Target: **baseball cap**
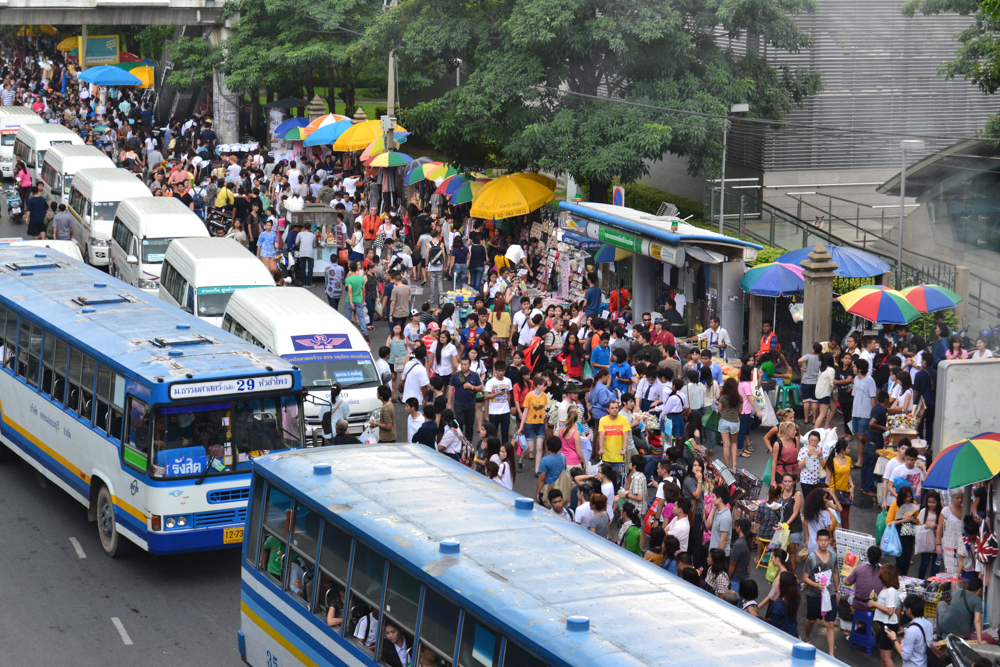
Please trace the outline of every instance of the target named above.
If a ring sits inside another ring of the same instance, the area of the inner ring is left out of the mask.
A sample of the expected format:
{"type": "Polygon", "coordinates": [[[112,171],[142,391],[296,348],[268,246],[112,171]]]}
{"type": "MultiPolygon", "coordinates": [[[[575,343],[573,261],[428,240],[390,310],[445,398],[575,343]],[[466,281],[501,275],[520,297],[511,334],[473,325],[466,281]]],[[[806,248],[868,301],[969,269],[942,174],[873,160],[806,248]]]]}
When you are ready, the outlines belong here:
{"type": "Polygon", "coordinates": [[[410,314],[412,316],[419,316],[420,314],[420,312],[416,309],[411,309],[410,314]]]}

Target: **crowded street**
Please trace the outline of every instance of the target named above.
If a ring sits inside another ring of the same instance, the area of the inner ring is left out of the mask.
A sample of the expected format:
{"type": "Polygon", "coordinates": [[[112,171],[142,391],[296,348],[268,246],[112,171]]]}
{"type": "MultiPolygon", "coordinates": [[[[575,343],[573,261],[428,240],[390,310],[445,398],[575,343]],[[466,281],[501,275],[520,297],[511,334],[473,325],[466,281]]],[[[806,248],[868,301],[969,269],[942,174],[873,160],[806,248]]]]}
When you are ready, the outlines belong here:
{"type": "MultiPolygon", "coordinates": [[[[391,48],[373,58],[371,40],[396,40],[371,16],[347,60],[370,58],[368,98],[331,76],[323,97],[310,70],[303,89],[272,82],[235,95],[252,14],[196,48],[182,30],[156,43],[171,67],[123,50],[153,49],[140,39],[91,35],[75,26],[28,26],[0,38],[0,363],[0,524],[8,538],[0,605],[0,665],[183,665],[463,667],[630,665],[992,667],[999,664],[1000,592],[995,526],[1000,488],[1000,406],[990,391],[1000,372],[1000,341],[986,256],[937,263],[904,244],[904,218],[991,223],[989,205],[930,201],[942,191],[937,139],[875,135],[903,152],[876,176],[843,176],[866,200],[831,194],[814,222],[802,205],[821,188],[770,195],[744,167],[746,133],[727,138],[736,114],[755,113],[760,101],[687,111],[722,131],[687,198],[639,182],[649,165],[602,172],[585,159],[524,158],[537,144],[560,143],[527,120],[537,136],[459,138],[416,91],[416,74],[391,48]],[[861,225],[862,206],[900,217],[891,230],[861,225]],[[737,176],[726,183],[726,141],[737,142],[737,176]]],[[[639,164],[710,148],[667,142],[643,119],[643,139],[655,152],[621,159],[639,164]]],[[[416,18],[394,2],[382,8],[385,26],[416,18]]],[[[996,254],[982,238],[940,251],[996,254]]],[[[461,51],[454,86],[477,90],[461,51]]],[[[821,87],[793,77],[796,94],[818,94],[821,87]]],[[[610,164],[625,142],[593,152],[610,164]]],[[[540,84],[533,90],[557,107],[560,94],[540,84]]]]}

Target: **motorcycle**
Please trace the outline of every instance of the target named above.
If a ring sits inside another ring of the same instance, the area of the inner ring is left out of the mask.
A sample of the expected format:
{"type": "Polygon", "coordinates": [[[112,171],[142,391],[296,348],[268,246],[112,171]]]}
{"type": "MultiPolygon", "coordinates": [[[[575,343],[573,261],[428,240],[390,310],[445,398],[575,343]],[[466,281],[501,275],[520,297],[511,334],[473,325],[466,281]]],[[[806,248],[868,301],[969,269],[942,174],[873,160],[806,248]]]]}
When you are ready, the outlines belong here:
{"type": "Polygon", "coordinates": [[[298,264],[299,252],[296,248],[282,253],[279,258],[279,268],[285,280],[285,284],[291,284],[294,286],[301,286],[302,282],[298,264]]]}
{"type": "Polygon", "coordinates": [[[206,213],[204,221],[210,235],[214,237],[219,236],[218,231],[222,229],[222,236],[229,232],[231,225],[231,215],[227,215],[223,210],[212,207],[206,207],[206,213]]]}
{"type": "Polygon", "coordinates": [[[10,186],[5,192],[7,204],[7,211],[12,223],[17,224],[23,223],[24,216],[23,209],[23,204],[16,187],[10,186]]]}
{"type": "Polygon", "coordinates": [[[971,667],[977,659],[986,658],[995,667],[1000,667],[1000,657],[997,657],[997,650],[995,646],[981,645],[974,648],[964,640],[954,635],[950,635],[945,638],[946,655],[943,655],[944,661],[954,667],[971,667]]]}

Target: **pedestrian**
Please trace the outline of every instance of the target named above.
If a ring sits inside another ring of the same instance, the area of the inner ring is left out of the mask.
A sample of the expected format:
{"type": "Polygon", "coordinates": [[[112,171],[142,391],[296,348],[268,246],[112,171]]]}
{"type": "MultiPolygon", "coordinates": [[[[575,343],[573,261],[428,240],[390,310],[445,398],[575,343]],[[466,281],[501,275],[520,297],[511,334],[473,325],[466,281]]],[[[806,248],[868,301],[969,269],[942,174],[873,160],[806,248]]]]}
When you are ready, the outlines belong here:
{"type": "Polygon", "coordinates": [[[894,645],[894,632],[899,629],[898,610],[900,599],[900,590],[899,573],[896,567],[890,563],[881,567],[879,577],[884,587],[875,600],[869,601],[868,606],[874,613],[872,625],[877,627],[876,637],[882,667],[893,667],[892,653],[894,645]]]}
{"type": "Polygon", "coordinates": [[[827,472],[827,479],[841,507],[841,523],[844,530],[849,530],[849,520],[851,507],[854,501],[855,485],[851,475],[852,463],[851,458],[847,456],[848,444],[846,440],[840,438],[824,464],[827,472]]]}
{"type": "MultiPolygon", "coordinates": [[[[927,654],[933,642],[934,630],[932,624],[924,616],[925,603],[921,596],[912,593],[907,595],[902,604],[902,608],[906,617],[911,620],[901,644],[895,631],[890,630],[885,633],[892,642],[894,648],[902,657],[902,667],[928,667],[927,654]]],[[[978,658],[970,667],[980,667],[978,658]]],[[[988,667],[990,660],[984,659],[988,667]]]]}
{"type": "Polygon", "coordinates": [[[896,568],[901,576],[907,576],[914,550],[916,530],[919,525],[918,508],[914,501],[913,491],[905,481],[898,485],[895,500],[889,505],[886,520],[886,526],[895,526],[898,532],[903,552],[896,558],[896,568]]]}
{"type": "Polygon", "coordinates": [[[365,277],[357,261],[351,261],[348,267],[348,276],[345,281],[345,286],[348,308],[352,313],[361,332],[367,338],[367,334],[368,328],[366,322],[365,304],[363,299],[364,295],[365,277]]]}
{"type": "Polygon", "coordinates": [[[264,230],[258,239],[257,246],[257,255],[262,261],[267,269],[272,273],[277,270],[276,252],[277,233],[272,230],[272,223],[269,221],[265,223],[264,230]]]}
{"type": "Polygon", "coordinates": [[[815,392],[820,370],[820,355],[822,351],[822,344],[814,342],[812,346],[812,353],[805,354],[797,360],[802,372],[800,384],[801,396],[804,409],[804,422],[810,423],[815,421],[814,415],[817,411],[817,404],[815,392]]]}
{"type": "Polygon", "coordinates": [[[511,411],[511,402],[513,398],[513,386],[510,379],[505,377],[506,365],[497,361],[493,369],[493,377],[487,381],[484,387],[484,397],[488,402],[489,422],[497,428],[501,438],[501,443],[507,443],[509,434],[511,411]]]}
{"type": "Polygon", "coordinates": [[[335,311],[339,311],[339,303],[344,289],[345,273],[344,268],[340,264],[331,262],[324,272],[324,292],[327,298],[329,304],[335,311]]]}
{"type": "Polygon", "coordinates": [[[823,622],[826,632],[828,652],[832,657],[834,653],[837,613],[839,598],[839,573],[837,565],[837,556],[829,550],[831,539],[830,531],[824,528],[818,531],[815,538],[817,547],[807,559],[803,573],[803,583],[806,587],[807,609],[807,620],[802,641],[810,642],[812,629],[817,621],[823,622]]]}

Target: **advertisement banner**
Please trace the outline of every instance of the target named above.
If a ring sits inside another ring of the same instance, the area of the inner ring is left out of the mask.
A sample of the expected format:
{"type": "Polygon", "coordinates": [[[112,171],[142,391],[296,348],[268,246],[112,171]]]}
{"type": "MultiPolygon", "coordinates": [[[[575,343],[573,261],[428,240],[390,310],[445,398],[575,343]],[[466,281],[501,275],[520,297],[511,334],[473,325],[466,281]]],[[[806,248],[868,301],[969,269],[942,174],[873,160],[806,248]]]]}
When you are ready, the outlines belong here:
{"type": "Polygon", "coordinates": [[[115,64],[119,63],[119,37],[116,35],[108,35],[106,36],[91,36],[87,38],[86,59],[86,64],[90,66],[94,65],[115,64]]]}
{"type": "Polygon", "coordinates": [[[597,238],[599,241],[631,251],[641,253],[642,249],[641,240],[635,235],[629,232],[618,230],[603,226],[596,225],[598,229],[597,238]]]}

